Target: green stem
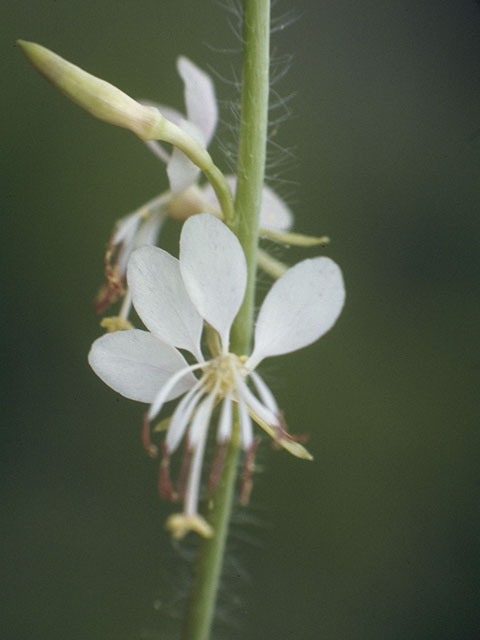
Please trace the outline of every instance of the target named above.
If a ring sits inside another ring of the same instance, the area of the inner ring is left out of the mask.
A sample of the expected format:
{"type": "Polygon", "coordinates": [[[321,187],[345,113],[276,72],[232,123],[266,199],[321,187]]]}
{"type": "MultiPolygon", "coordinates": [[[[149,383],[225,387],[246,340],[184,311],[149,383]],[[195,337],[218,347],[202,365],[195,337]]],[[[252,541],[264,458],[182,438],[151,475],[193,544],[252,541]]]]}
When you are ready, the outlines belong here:
{"type": "MultiPolygon", "coordinates": [[[[235,217],[225,220],[238,236],[246,256],[248,273],[247,288],[243,304],[232,328],[231,349],[240,355],[249,352],[253,329],[253,318],[260,207],[264,175],[268,113],[270,0],[244,0],[243,31],[244,48],[241,119],[235,207],[235,217]]],[[[202,540],[198,553],[195,578],[184,633],[184,640],[208,640],[212,624],[234,494],[240,448],[238,430],[236,426],[228,451],[221,479],[210,508],[208,519],[214,530],[212,538],[202,540]]]]}
{"type": "Polygon", "coordinates": [[[233,504],[239,446],[238,427],[230,443],[221,479],[208,515],[208,520],[214,531],[213,537],[201,539],[196,564],[195,580],[192,592],[183,636],[185,640],[208,640],[215,609],[217,590],[222,567],[229,522],[233,504]]]}
{"type": "Polygon", "coordinates": [[[232,330],[232,349],[243,355],[249,351],[252,334],[260,209],[264,178],[268,116],[269,68],[270,0],[244,0],[244,23],[243,34],[245,43],[242,84],[241,123],[237,175],[237,186],[235,202],[235,231],[245,252],[248,270],[248,277],[245,297],[232,330]]]}

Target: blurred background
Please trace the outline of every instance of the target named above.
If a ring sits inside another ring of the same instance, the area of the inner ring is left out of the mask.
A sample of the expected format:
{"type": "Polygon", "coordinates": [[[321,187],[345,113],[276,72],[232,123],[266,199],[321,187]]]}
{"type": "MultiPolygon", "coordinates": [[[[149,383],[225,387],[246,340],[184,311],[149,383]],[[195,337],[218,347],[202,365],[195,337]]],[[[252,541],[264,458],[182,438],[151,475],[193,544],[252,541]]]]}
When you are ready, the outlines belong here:
{"type": "MultiPolygon", "coordinates": [[[[308,432],[315,463],[308,464],[273,450],[265,439],[250,510],[237,513],[219,611],[216,638],[317,640],[472,639],[480,637],[478,602],[479,483],[478,378],[480,179],[480,6],[472,0],[323,1],[278,1],[273,11],[278,18],[272,44],[276,76],[289,64],[290,70],[274,87],[275,117],[287,116],[272,132],[269,182],[293,207],[298,232],[330,235],[333,243],[322,251],[343,266],[348,303],[335,329],[308,350],[266,362],[262,370],[283,407],[292,432],[308,432]]],[[[228,23],[238,24],[232,9],[211,0],[64,1],[10,2],[2,11],[2,253],[2,460],[3,638],[10,640],[151,640],[176,638],[188,579],[191,542],[176,551],[162,527],[170,508],[156,498],[156,465],[144,455],[139,436],[143,407],[113,394],[89,369],[86,357],[91,342],[101,333],[92,303],[102,280],[104,247],[115,221],[167,187],[164,168],[133,135],[92,119],[54,90],[32,69],[14,43],[16,37],[37,41],[135,96],[183,108],[182,85],[174,67],[180,53],[213,73],[225,123],[230,121],[240,63],[239,42],[228,23]]],[[[163,246],[176,252],[179,228],[172,221],[162,236],[163,246]]],[[[318,252],[274,249],[276,255],[291,263],[318,252]]],[[[221,167],[229,167],[218,141],[210,148],[221,167]]],[[[225,124],[218,130],[218,140],[234,140],[225,124]]]]}

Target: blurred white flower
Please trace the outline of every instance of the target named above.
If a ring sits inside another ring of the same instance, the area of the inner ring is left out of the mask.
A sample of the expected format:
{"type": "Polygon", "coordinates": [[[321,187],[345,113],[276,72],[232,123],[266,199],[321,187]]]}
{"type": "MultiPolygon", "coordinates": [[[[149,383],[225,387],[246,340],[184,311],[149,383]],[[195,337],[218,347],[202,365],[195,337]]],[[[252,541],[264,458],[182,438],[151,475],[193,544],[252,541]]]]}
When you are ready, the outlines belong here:
{"type": "Polygon", "coordinates": [[[308,452],[287,433],[281,413],[272,393],[255,369],[263,359],[297,350],[315,341],[333,326],[344,304],[345,291],[340,269],[331,259],[322,257],[301,261],[273,284],[262,305],[256,322],[253,351],[250,356],[239,356],[229,351],[230,329],[244,297],[247,275],[245,258],[238,239],[221,221],[209,214],[202,214],[186,220],[181,235],[179,260],[159,248],[147,246],[134,251],[128,266],[128,281],[135,309],[149,331],[131,330],[106,334],[93,343],[89,356],[90,365],[105,383],[125,397],[150,404],[147,420],[154,419],[167,401],[185,394],[176,407],[170,422],[164,445],[164,471],[168,466],[168,458],[185,438],[187,453],[187,475],[183,513],[171,516],[167,524],[174,536],[181,537],[190,529],[208,537],[212,532],[210,525],[197,513],[201,472],[208,430],[215,407],[220,405],[217,433],[218,445],[228,444],[233,428],[233,404],[237,406],[242,448],[248,452],[253,448],[252,418],[282,446],[298,457],[310,459],[308,452]],[[205,359],[200,345],[205,321],[217,331],[220,345],[219,352],[205,359]],[[188,364],[179,349],[189,352],[195,360],[195,364],[188,364]]]}
{"type": "MultiPolygon", "coordinates": [[[[148,146],[166,165],[170,189],[118,221],[108,245],[105,261],[106,283],[99,292],[96,302],[96,312],[101,312],[125,294],[125,284],[126,266],[132,251],[141,246],[157,244],[159,234],[166,216],[184,220],[194,214],[208,212],[221,217],[220,207],[213,189],[209,183],[201,187],[197,186],[200,170],[176,146],[170,154],[158,141],[148,141],[148,146]]],[[[218,110],[214,86],[211,77],[184,56],[177,59],[177,70],[184,83],[184,99],[186,107],[186,115],[170,107],[154,103],[143,103],[157,108],[163,116],[184,130],[207,148],[217,127],[218,110]]],[[[285,231],[291,228],[293,217],[287,205],[266,185],[262,193],[262,204],[260,216],[260,226],[275,231],[285,231]]],[[[127,294],[119,316],[126,320],[130,309],[130,297],[127,294]]],[[[235,176],[226,176],[232,191],[235,192],[236,180],[235,176]]]]}

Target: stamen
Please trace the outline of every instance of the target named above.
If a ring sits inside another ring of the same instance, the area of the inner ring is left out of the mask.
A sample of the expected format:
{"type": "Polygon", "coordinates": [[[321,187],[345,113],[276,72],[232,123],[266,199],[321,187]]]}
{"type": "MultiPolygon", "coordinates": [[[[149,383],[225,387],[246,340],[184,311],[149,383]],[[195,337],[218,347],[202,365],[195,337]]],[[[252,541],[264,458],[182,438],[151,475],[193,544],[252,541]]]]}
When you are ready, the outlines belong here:
{"type": "Polygon", "coordinates": [[[238,382],[238,394],[242,396],[247,405],[252,412],[257,415],[266,423],[271,426],[278,424],[278,415],[274,413],[267,407],[253,394],[245,383],[239,379],[238,382]]]}
{"type": "Polygon", "coordinates": [[[129,288],[126,292],[124,299],[122,303],[119,315],[120,317],[125,319],[125,320],[129,325],[128,321],[128,317],[131,309],[132,303],[132,297],[129,288]]]}
{"type": "Polygon", "coordinates": [[[307,442],[309,438],[309,434],[292,434],[288,432],[286,422],[282,411],[277,412],[278,423],[274,425],[274,430],[276,434],[276,441],[289,440],[293,442],[302,443],[307,442]]]}
{"type": "Polygon", "coordinates": [[[167,499],[173,502],[179,498],[173,488],[170,477],[170,454],[164,442],[162,448],[162,459],[159,470],[158,487],[158,491],[161,498],[167,499]]]}
{"type": "Polygon", "coordinates": [[[279,409],[275,399],[272,393],[266,384],[258,373],[254,371],[250,371],[250,376],[259,394],[262,401],[273,413],[277,413],[279,409]]]}
{"type": "Polygon", "coordinates": [[[216,452],[210,471],[208,481],[207,491],[210,496],[216,489],[217,489],[223,469],[227,450],[228,446],[228,442],[223,442],[218,445],[216,452]]]}
{"type": "Polygon", "coordinates": [[[188,440],[188,435],[185,440],[185,444],[179,477],[178,484],[178,488],[177,492],[180,500],[184,500],[188,475],[190,469],[192,457],[192,452],[188,440]]]}
{"type": "Polygon", "coordinates": [[[97,296],[95,304],[95,309],[96,313],[101,313],[109,306],[117,301],[125,293],[124,284],[124,278],[120,273],[118,267],[118,255],[120,248],[115,245],[115,236],[112,236],[109,241],[104,259],[106,283],[101,288],[97,296]]]}
{"type": "Polygon", "coordinates": [[[218,425],[217,438],[218,443],[223,443],[229,440],[231,434],[232,428],[232,398],[230,393],[227,393],[223,401],[219,423],[218,425]]]}
{"type": "Polygon", "coordinates": [[[147,454],[152,458],[156,458],[158,454],[158,447],[151,442],[150,433],[151,433],[150,426],[150,422],[148,417],[148,413],[145,413],[143,420],[143,425],[141,433],[141,437],[142,443],[147,454]]]}
{"type": "Polygon", "coordinates": [[[198,364],[190,365],[178,371],[166,381],[159,391],[150,408],[148,415],[151,420],[159,413],[163,405],[167,400],[169,394],[180,380],[183,377],[189,373],[203,367],[202,363],[198,364]]]}
{"type": "Polygon", "coordinates": [[[190,429],[190,446],[193,457],[188,479],[185,498],[185,513],[191,515],[197,513],[197,506],[200,487],[200,478],[205,445],[208,428],[213,406],[213,396],[208,396],[198,408],[190,429]]]}
{"type": "Polygon", "coordinates": [[[247,405],[242,395],[239,395],[238,402],[238,408],[240,428],[241,439],[242,443],[242,447],[245,451],[249,449],[252,443],[253,437],[253,431],[252,426],[251,419],[249,414],[247,405]]]}
{"type": "Polygon", "coordinates": [[[260,438],[256,437],[245,455],[244,464],[242,474],[242,479],[239,500],[240,500],[240,504],[244,506],[248,504],[253,486],[253,474],[255,470],[255,457],[256,451],[260,442],[260,438]]]}
{"type": "Polygon", "coordinates": [[[182,399],[175,410],[168,431],[166,439],[167,444],[171,453],[175,451],[183,436],[189,422],[203,394],[203,381],[199,380],[187,393],[182,399]]]}

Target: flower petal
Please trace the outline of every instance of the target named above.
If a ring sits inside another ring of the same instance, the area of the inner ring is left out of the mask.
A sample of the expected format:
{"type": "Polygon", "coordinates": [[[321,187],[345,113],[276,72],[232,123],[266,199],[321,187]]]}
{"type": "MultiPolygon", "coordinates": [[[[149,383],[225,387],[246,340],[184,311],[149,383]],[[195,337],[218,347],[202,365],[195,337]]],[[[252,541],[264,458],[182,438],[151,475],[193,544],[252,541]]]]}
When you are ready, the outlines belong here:
{"type": "Polygon", "coordinates": [[[139,226],[142,221],[142,212],[138,210],[133,213],[126,215],[117,221],[115,230],[111,241],[114,246],[121,243],[127,243],[131,242],[137,232],[139,226]]]}
{"type": "Polygon", "coordinates": [[[255,348],[246,366],[253,368],[266,357],[288,353],[294,351],[314,342],[329,330],[338,318],[344,303],[345,291],[341,270],[330,258],[320,257],[303,261],[291,268],[272,286],[263,303],[259,313],[255,331],[255,348]]]}
{"type": "Polygon", "coordinates": [[[170,155],[163,147],[159,142],[154,140],[146,141],[147,147],[151,150],[154,155],[167,165],[170,159],[170,155]]]}
{"type": "Polygon", "coordinates": [[[190,186],[196,182],[200,172],[199,168],[191,162],[185,154],[179,149],[174,147],[173,151],[167,166],[167,173],[171,192],[174,196],[182,193],[190,186]]]}
{"type": "MultiPolygon", "coordinates": [[[[285,202],[269,187],[264,185],[262,189],[262,198],[260,214],[260,227],[268,230],[277,231],[285,231],[291,228],[293,221],[293,214],[285,202]]],[[[212,207],[220,211],[218,200],[210,183],[207,183],[202,189],[203,195],[207,203],[212,207]]],[[[235,175],[226,175],[226,180],[235,196],[237,179],[235,175]]]]}
{"type": "Polygon", "coordinates": [[[139,248],[146,245],[155,245],[158,240],[158,236],[165,219],[165,211],[158,211],[160,212],[152,213],[143,223],[136,234],[135,243],[135,248],[139,248]]]}
{"type": "Polygon", "coordinates": [[[244,297],[247,275],[245,256],[238,240],[225,224],[210,214],[198,214],[188,219],[184,224],[180,241],[180,268],[185,286],[191,299],[201,316],[219,332],[224,352],[228,350],[229,333],[230,328],[244,297]]]}
{"type": "Polygon", "coordinates": [[[145,245],[155,245],[157,242],[159,234],[165,218],[164,213],[159,213],[153,214],[141,224],[137,231],[135,236],[129,244],[125,243],[119,252],[118,257],[118,270],[123,277],[126,273],[128,264],[132,251],[145,245]]]}
{"type": "Polygon", "coordinates": [[[203,326],[202,319],[193,305],[185,289],[180,272],[179,261],[166,252],[153,246],[145,246],[133,252],[128,265],[127,276],[128,282],[132,295],[133,303],[139,315],[146,326],[152,333],[162,340],[176,347],[188,350],[198,358],[202,359],[200,348],[200,338],[203,326]]]}
{"type": "Polygon", "coordinates": [[[184,96],[187,114],[188,119],[196,125],[204,134],[207,147],[214,133],[218,118],[218,111],[214,86],[210,76],[200,69],[187,58],[182,56],[177,59],[177,69],[184,83],[184,96]]]}
{"type": "Polygon", "coordinates": [[[260,227],[271,230],[280,231],[285,231],[291,228],[293,221],[293,215],[290,209],[282,198],[281,198],[269,187],[265,184],[262,189],[262,198],[260,216],[260,227]]]}
{"type": "MultiPolygon", "coordinates": [[[[174,147],[169,161],[167,164],[167,173],[172,194],[177,195],[183,192],[190,186],[196,182],[201,170],[178,148],[174,147]]],[[[197,126],[186,120],[181,119],[180,128],[202,145],[206,144],[203,134],[197,126]]]]}
{"type": "MultiPolygon", "coordinates": [[[[172,375],[188,365],[182,355],[171,346],[162,342],[147,332],[135,329],[131,330],[109,333],[96,340],[93,344],[88,357],[90,365],[98,376],[109,386],[117,392],[130,399],[142,402],[149,403],[153,401],[159,390],[172,375]]],[[[168,399],[176,398],[190,388],[197,381],[194,375],[190,374],[183,377],[170,392],[168,399]]]]}

